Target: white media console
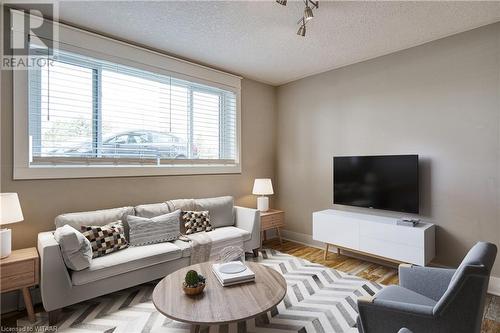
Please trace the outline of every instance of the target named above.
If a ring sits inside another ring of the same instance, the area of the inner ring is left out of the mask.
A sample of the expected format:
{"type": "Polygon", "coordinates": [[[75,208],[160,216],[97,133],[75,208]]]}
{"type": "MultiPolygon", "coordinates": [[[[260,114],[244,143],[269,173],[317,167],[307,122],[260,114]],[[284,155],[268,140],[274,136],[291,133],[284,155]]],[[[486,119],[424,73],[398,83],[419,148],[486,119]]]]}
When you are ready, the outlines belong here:
{"type": "Polygon", "coordinates": [[[313,213],[313,239],[346,250],[387,259],[393,261],[408,263],[425,266],[435,257],[435,226],[429,223],[421,222],[415,227],[397,225],[397,218],[393,218],[359,213],[329,209],[313,213]]]}

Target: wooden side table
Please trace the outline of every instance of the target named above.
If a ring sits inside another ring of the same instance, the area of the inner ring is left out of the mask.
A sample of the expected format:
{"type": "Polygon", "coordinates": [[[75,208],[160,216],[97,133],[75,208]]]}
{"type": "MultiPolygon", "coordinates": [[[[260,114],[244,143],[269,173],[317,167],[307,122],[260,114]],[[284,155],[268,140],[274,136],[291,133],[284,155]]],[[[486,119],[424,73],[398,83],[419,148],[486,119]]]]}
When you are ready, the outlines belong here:
{"type": "Polygon", "coordinates": [[[31,296],[29,288],[38,284],[39,282],[39,257],[36,247],[12,251],[11,256],[1,259],[0,260],[0,274],[1,278],[0,291],[1,293],[20,289],[22,292],[29,320],[33,322],[35,321],[35,315],[31,296]]]}
{"type": "Polygon", "coordinates": [[[272,229],[276,229],[281,245],[282,241],[280,232],[280,228],[285,226],[284,219],[284,211],[273,209],[268,210],[268,211],[260,213],[261,219],[261,249],[262,247],[262,241],[267,239],[266,231],[272,229]]]}

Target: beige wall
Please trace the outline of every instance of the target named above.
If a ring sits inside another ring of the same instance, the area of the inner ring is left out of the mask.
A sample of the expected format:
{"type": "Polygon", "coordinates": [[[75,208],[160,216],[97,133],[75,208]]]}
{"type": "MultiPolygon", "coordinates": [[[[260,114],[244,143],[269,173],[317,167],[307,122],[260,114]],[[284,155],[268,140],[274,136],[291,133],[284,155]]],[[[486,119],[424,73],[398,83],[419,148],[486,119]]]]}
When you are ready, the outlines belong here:
{"type": "MultiPolygon", "coordinates": [[[[53,229],[53,218],[61,213],[162,201],[170,198],[233,195],[240,205],[255,206],[255,198],[249,194],[255,177],[271,177],[275,179],[276,206],[286,210],[288,230],[310,235],[312,230],[311,215],[313,211],[332,207],[332,156],[346,154],[380,154],[419,153],[422,160],[422,216],[438,225],[436,263],[456,265],[469,247],[477,240],[488,240],[500,245],[500,82],[500,23],[457,35],[421,46],[300,80],[277,88],[249,80],[242,81],[242,175],[214,175],[12,181],[12,87],[10,74],[3,71],[1,85],[1,159],[0,192],[19,192],[25,216],[25,222],[12,225],[14,248],[34,246],[37,232],[53,229]]],[[[500,259],[495,268],[495,275],[500,277],[500,259]]]]}
{"type": "MultiPolygon", "coordinates": [[[[277,159],[277,182],[278,205],[286,211],[289,230],[310,235],[312,231],[311,212],[332,207],[332,156],[345,154],[349,155],[418,153],[422,160],[422,217],[438,225],[436,262],[447,265],[456,265],[470,246],[479,240],[490,241],[500,246],[499,198],[500,192],[500,170],[499,165],[500,143],[500,24],[495,24],[379,58],[310,77],[279,87],[277,93],[278,120],[277,159]]],[[[500,277],[500,260],[497,260],[493,274],[500,277]]]]}
{"type": "Polygon", "coordinates": [[[116,178],[43,180],[12,181],[12,87],[11,75],[4,71],[2,77],[1,92],[1,192],[18,192],[20,197],[25,220],[24,222],[11,225],[13,232],[13,249],[36,245],[37,232],[54,229],[53,219],[56,215],[66,212],[90,210],[165,201],[172,198],[213,196],[218,195],[233,195],[238,204],[255,208],[255,197],[251,195],[254,177],[274,177],[275,148],[273,131],[275,127],[275,87],[249,80],[242,80],[242,174],[225,175],[177,176],[116,178]]]}

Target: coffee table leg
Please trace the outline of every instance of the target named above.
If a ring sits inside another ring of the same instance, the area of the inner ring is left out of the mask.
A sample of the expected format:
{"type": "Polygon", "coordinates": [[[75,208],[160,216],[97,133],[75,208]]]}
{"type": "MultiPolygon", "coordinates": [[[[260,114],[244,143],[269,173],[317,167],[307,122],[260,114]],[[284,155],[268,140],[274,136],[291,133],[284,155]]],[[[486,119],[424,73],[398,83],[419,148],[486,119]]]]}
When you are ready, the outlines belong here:
{"type": "Polygon", "coordinates": [[[191,325],[190,332],[193,333],[199,333],[200,331],[200,325],[193,325],[195,324],[191,325]]]}

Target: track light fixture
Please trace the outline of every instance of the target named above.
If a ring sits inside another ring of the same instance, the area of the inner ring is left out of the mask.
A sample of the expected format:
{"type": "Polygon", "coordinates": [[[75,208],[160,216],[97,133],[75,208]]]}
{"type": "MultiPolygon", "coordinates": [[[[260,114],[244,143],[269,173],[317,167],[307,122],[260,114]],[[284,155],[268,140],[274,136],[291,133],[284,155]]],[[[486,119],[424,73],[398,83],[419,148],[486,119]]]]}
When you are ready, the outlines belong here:
{"type": "Polygon", "coordinates": [[[304,15],[303,17],[305,21],[309,21],[310,20],[314,17],[313,12],[311,8],[312,7],[309,7],[307,0],[306,2],[306,6],[304,10],[304,15]]]}
{"type": "Polygon", "coordinates": [[[302,20],[302,21],[301,25],[298,30],[297,33],[297,35],[304,37],[305,37],[306,31],[306,21],[304,17],[302,20]]]}
{"type": "MultiPolygon", "coordinates": [[[[304,37],[306,33],[306,23],[310,21],[310,20],[314,18],[313,9],[313,8],[318,9],[319,7],[319,0],[313,1],[315,0],[303,0],[305,6],[302,18],[301,17],[297,23],[297,24],[301,24],[297,32],[297,35],[304,37]]],[[[287,0],[276,0],[277,3],[281,5],[286,6],[287,2],[287,0]]]]}

